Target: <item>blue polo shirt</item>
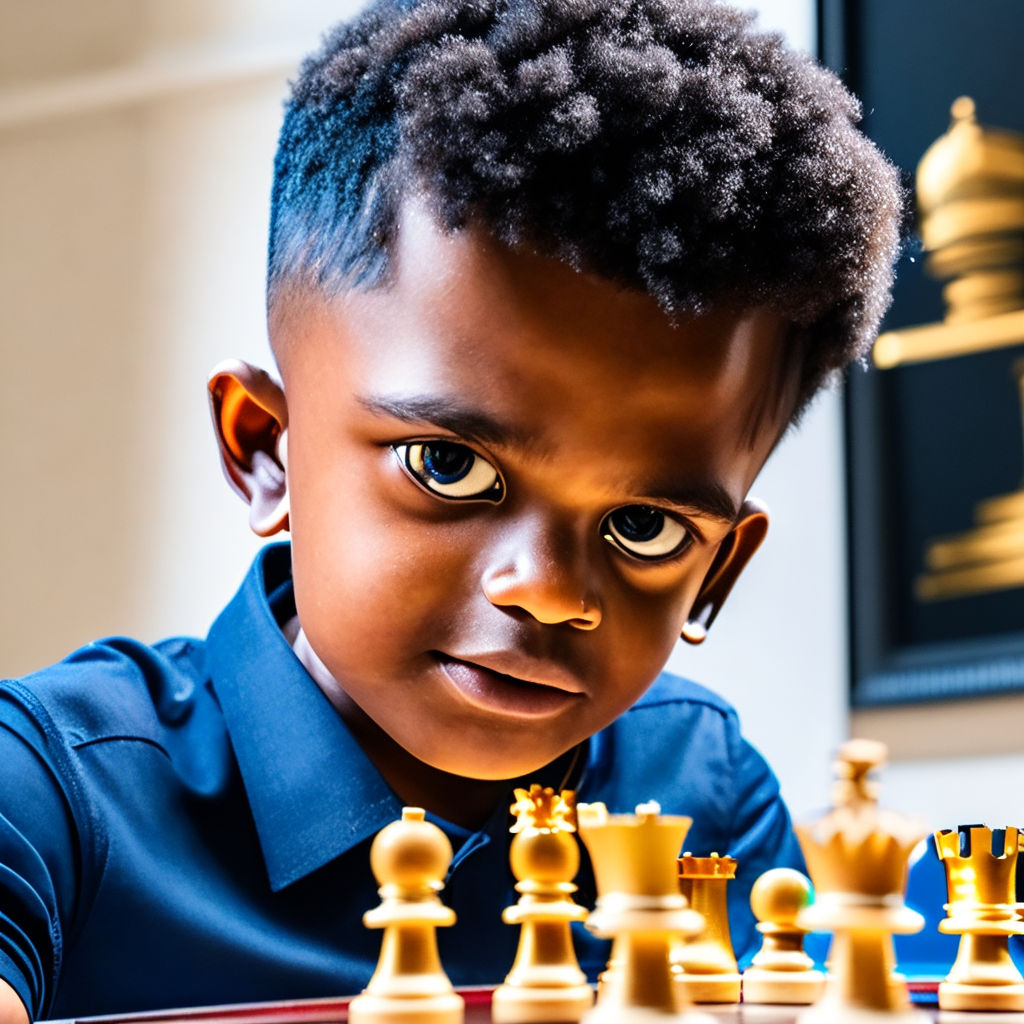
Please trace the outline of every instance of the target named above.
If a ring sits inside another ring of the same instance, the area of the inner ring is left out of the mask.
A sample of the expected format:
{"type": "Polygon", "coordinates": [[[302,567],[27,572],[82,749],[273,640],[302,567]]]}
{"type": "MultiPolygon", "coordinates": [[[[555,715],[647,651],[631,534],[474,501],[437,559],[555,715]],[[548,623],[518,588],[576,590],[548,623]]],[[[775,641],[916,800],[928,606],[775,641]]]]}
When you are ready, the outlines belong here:
{"type": "MultiPolygon", "coordinates": [[[[266,547],[205,640],[175,638],[152,646],[117,637],[81,649],[43,672],[0,684],[0,973],[20,994],[33,1018],[100,1014],[189,1005],[340,995],[361,990],[376,964],[381,936],[361,926],[362,913],[378,903],[367,852],[375,832],[400,815],[401,805],[311,677],[305,672],[279,627],[294,614],[287,544],[266,547]]],[[[686,846],[694,853],[729,852],[739,859],[738,880],[729,886],[734,944],[743,952],[757,945],[746,903],[751,882],[767,867],[801,862],[776,782],[763,760],[741,737],[735,713],[723,700],[696,685],[663,675],[631,711],[589,741],[577,780],[580,800],[604,800],[612,811],[630,811],[638,802],[656,799],[667,813],[685,813],[695,818],[686,846]]],[[[438,936],[445,968],[456,985],[497,984],[512,965],[518,930],[501,922],[501,910],[517,900],[508,863],[508,805],[512,786],[534,781],[558,786],[560,770],[511,783],[508,797],[479,832],[440,822],[456,850],[443,897],[459,916],[438,936]]],[[[577,936],[581,962],[592,977],[604,966],[608,947],[581,928],[577,936]]],[[[578,881],[580,903],[594,903],[594,880],[586,862],[578,881]]]]}

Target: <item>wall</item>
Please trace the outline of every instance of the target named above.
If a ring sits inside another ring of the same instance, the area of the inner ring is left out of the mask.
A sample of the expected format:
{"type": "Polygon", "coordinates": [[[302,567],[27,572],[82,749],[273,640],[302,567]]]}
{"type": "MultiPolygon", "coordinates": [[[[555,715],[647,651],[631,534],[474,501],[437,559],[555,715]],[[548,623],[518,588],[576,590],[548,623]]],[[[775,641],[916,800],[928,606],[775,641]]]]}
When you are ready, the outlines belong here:
{"type": "MultiPolygon", "coordinates": [[[[258,543],[247,532],[245,510],[222,480],[206,415],[205,379],[213,364],[230,354],[268,363],[263,320],[263,263],[270,166],[286,77],[326,24],[353,5],[338,2],[101,0],[8,0],[0,46],[0,319],[4,372],[0,377],[0,562],[7,582],[0,593],[0,672],[19,675],[101,635],[126,632],[152,641],[169,633],[203,633],[240,579],[258,543]]],[[[779,450],[754,489],[775,511],[772,533],[701,650],[679,651],[672,666],[721,690],[739,706],[749,734],[775,764],[793,808],[801,814],[824,802],[831,755],[845,730],[845,647],[840,414],[837,396],[825,395],[779,450]]],[[[764,0],[764,24],[784,29],[797,45],[811,47],[814,25],[811,0],[764,0]]]]}
{"type": "Polygon", "coordinates": [[[210,367],[228,354],[268,362],[263,313],[265,235],[272,156],[287,77],[329,21],[354,3],[108,1],[86,5],[55,1],[8,4],[0,44],[0,197],[0,324],[5,372],[0,377],[0,456],[6,500],[0,503],[0,560],[7,582],[0,600],[0,658],[6,674],[24,672],[100,635],[125,632],[151,640],[170,632],[201,633],[232,592],[258,544],[248,533],[243,507],[222,481],[206,411],[205,382],[210,367]]]}

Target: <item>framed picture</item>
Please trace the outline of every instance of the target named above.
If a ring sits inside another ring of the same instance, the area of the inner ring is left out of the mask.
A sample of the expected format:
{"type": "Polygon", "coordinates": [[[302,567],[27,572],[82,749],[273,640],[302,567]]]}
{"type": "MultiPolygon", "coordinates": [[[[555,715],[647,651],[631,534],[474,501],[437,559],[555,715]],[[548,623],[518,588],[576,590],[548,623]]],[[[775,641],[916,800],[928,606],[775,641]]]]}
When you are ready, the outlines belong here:
{"type": "MultiPolygon", "coordinates": [[[[925,252],[912,239],[900,263],[894,301],[882,330],[889,341],[960,338],[951,355],[941,345],[896,347],[889,369],[851,370],[846,391],[852,679],[851,704],[860,707],[1024,691],[1024,418],[1022,412],[1024,349],[1024,224],[1000,226],[1000,251],[1017,254],[1005,273],[1020,276],[1020,301],[1014,314],[1012,299],[994,312],[947,309],[960,293],[938,248],[925,252]],[[992,344],[991,316],[999,316],[998,344],[992,344]],[[947,328],[958,316],[962,322],[954,333],[947,328]]],[[[905,173],[911,189],[921,156],[950,128],[951,108],[958,97],[971,97],[978,124],[1022,136],[1019,201],[1024,205],[1024,67],[1018,48],[1024,33],[1024,5],[1017,0],[818,0],[820,56],[863,101],[865,131],[905,173]]],[[[958,117],[970,115],[971,102],[960,101],[958,117]]]]}

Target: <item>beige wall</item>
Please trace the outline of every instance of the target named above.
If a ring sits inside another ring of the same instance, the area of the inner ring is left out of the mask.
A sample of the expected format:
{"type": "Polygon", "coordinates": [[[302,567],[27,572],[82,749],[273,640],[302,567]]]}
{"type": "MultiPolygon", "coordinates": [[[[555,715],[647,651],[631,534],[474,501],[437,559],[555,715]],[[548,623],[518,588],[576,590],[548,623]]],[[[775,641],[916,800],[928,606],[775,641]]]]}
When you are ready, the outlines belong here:
{"type": "Polygon", "coordinates": [[[263,315],[263,266],[271,164],[286,78],[332,18],[356,6],[346,2],[224,2],[7,0],[0,42],[0,338],[4,353],[0,381],[0,561],[5,579],[0,606],[0,672],[13,675],[35,668],[100,635],[124,632],[151,640],[172,632],[202,633],[236,586],[257,544],[248,534],[243,507],[222,481],[207,421],[205,382],[208,369],[227,354],[268,361],[263,315]]]}

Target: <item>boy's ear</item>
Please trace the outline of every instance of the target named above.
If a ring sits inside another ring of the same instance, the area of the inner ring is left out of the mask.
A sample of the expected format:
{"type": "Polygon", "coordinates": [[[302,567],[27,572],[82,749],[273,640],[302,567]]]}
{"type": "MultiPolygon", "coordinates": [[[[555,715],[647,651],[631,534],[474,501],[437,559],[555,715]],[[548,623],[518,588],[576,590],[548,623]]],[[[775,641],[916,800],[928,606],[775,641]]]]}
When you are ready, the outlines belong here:
{"type": "Polygon", "coordinates": [[[681,634],[683,640],[691,644],[702,644],[710,627],[743,569],[763,541],[769,525],[768,509],[755,499],[748,499],[743,505],[736,525],[722,543],[702,584],[681,634]]]}
{"type": "Polygon", "coordinates": [[[224,472],[233,489],[250,505],[250,527],[258,536],[268,536],[288,528],[287,456],[286,451],[287,410],[283,388],[264,371],[240,360],[230,360],[216,366],[209,377],[208,388],[212,415],[224,472]]]}

